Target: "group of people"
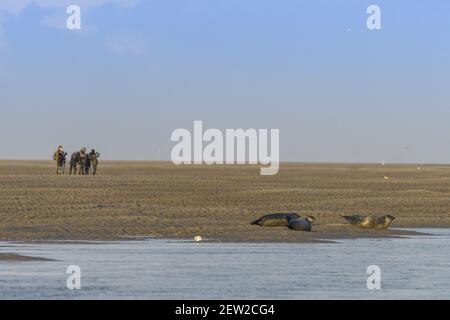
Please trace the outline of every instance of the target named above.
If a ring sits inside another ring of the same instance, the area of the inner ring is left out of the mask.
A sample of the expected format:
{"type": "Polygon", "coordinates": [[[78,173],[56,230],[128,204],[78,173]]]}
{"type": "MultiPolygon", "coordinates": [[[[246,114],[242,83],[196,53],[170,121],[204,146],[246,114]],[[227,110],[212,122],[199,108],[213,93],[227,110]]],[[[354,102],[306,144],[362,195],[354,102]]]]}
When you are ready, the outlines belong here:
{"type": "MultiPolygon", "coordinates": [[[[77,175],[75,174],[84,175],[96,175],[100,154],[93,149],[88,153],[85,147],[78,151],[72,153],[70,161],[70,175],[77,175]]],[[[67,151],[66,153],[61,145],[60,145],[53,155],[53,159],[57,164],[57,169],[56,171],[57,175],[62,175],[65,173],[65,169],[67,156],[67,151]]]]}

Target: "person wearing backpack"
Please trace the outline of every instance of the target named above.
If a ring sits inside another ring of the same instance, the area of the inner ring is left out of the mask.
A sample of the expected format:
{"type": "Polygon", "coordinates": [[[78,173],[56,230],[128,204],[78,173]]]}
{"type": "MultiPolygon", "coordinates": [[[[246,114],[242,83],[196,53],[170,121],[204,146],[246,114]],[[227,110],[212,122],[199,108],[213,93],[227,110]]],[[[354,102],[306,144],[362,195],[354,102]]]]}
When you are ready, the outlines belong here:
{"type": "Polygon", "coordinates": [[[57,175],[62,174],[64,173],[64,169],[62,166],[64,165],[65,168],[65,157],[66,153],[65,153],[63,148],[60,144],[57,149],[53,155],[53,159],[56,163],[57,165],[56,173],[57,175]]]}
{"type": "Polygon", "coordinates": [[[63,151],[59,153],[58,161],[59,173],[62,175],[64,175],[65,171],[65,167],[67,155],[67,152],[65,152],[62,150],[63,151]]]}
{"type": "Polygon", "coordinates": [[[90,155],[86,153],[83,159],[83,163],[84,173],[85,175],[89,175],[90,173],[91,164],[91,160],[90,155]]]}

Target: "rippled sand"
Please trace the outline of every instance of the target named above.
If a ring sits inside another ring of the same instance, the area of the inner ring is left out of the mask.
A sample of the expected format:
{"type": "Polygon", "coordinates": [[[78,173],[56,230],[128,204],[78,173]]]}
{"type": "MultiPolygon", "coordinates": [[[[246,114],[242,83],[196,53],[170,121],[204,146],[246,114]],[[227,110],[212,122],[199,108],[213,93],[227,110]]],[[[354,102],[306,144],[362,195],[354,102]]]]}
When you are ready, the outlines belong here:
{"type": "Polygon", "coordinates": [[[110,240],[134,236],[176,238],[191,238],[198,234],[211,241],[274,241],[301,242],[350,237],[407,235],[406,231],[385,230],[369,231],[348,226],[339,215],[357,213],[366,214],[389,213],[397,217],[391,227],[450,227],[450,166],[444,166],[406,166],[307,164],[282,164],[279,174],[274,176],[260,176],[258,166],[176,166],[170,163],[156,162],[101,162],[97,177],[71,176],[55,176],[54,162],[24,161],[0,161],[0,240],[50,240],[55,239],[110,240]],[[313,233],[297,232],[282,228],[271,229],[248,225],[250,221],[268,212],[297,212],[303,216],[312,214],[318,219],[313,233]]]}

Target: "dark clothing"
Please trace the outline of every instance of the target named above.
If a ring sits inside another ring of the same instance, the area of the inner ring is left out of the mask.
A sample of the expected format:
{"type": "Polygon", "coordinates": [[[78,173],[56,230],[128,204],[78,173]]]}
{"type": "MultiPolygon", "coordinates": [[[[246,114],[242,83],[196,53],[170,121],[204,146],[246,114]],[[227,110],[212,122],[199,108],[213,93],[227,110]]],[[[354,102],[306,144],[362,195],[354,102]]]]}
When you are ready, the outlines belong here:
{"type": "Polygon", "coordinates": [[[80,152],[75,152],[71,155],[70,166],[70,174],[77,174],[77,165],[80,164],[81,159],[80,154],[80,152]]]}
{"type": "Polygon", "coordinates": [[[60,166],[64,164],[65,164],[66,160],[67,153],[63,152],[58,152],[58,165],[60,166]]]}
{"type": "Polygon", "coordinates": [[[87,153],[84,157],[83,161],[84,173],[85,175],[89,175],[90,172],[91,162],[90,156],[87,153]]]}
{"type": "Polygon", "coordinates": [[[79,162],[80,157],[80,153],[79,152],[75,152],[71,155],[71,159],[70,164],[76,166],[79,162]]]}
{"type": "Polygon", "coordinates": [[[59,150],[55,156],[57,164],[57,174],[64,174],[65,168],[66,159],[67,153],[61,150],[59,150]]]}

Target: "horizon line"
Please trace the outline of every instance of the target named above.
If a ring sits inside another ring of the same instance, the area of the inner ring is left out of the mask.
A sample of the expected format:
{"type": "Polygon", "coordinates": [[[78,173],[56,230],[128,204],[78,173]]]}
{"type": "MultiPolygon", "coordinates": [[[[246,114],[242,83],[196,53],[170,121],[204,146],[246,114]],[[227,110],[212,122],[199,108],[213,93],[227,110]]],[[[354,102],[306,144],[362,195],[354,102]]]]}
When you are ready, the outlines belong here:
{"type": "MultiPolygon", "coordinates": [[[[349,162],[341,161],[297,161],[289,160],[287,161],[280,161],[279,164],[324,164],[347,165],[375,165],[384,166],[395,165],[418,166],[450,166],[450,163],[434,162],[423,163],[417,162],[384,162],[384,165],[382,162],[362,161],[358,162],[348,161],[349,162]]],[[[108,159],[106,160],[100,160],[103,162],[163,162],[172,163],[172,160],[145,159],[108,159]]],[[[54,162],[54,160],[48,159],[0,159],[0,162],[54,162]]],[[[188,165],[195,166],[205,165],[210,166],[217,165],[226,166],[237,165],[241,166],[245,165],[260,166],[262,165],[260,163],[254,164],[236,164],[238,163],[228,164],[225,163],[221,164],[205,164],[207,163],[199,164],[188,163],[186,164],[179,164],[181,165],[174,164],[174,166],[188,165]]]]}

